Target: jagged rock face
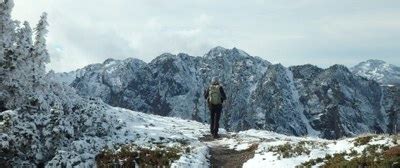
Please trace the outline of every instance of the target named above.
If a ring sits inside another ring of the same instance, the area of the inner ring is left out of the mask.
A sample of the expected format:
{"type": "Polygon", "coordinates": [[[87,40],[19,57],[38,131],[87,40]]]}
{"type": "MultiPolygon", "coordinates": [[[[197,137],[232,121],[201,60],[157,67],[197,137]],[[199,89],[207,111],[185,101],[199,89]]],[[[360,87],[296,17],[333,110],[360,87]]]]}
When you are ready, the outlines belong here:
{"type": "Polygon", "coordinates": [[[156,81],[152,80],[152,72],[146,63],[137,59],[127,59],[122,61],[118,60],[109,59],[101,64],[95,64],[85,67],[81,76],[76,78],[71,85],[76,88],[78,93],[84,96],[100,97],[104,101],[109,104],[115,106],[144,111],[158,111],[161,116],[167,108],[156,87],[156,81]]]}
{"type": "Polygon", "coordinates": [[[80,74],[71,85],[76,88],[78,93],[85,96],[95,96],[112,105],[165,116],[172,116],[204,122],[209,120],[209,114],[203,95],[203,91],[209,84],[212,77],[218,76],[224,88],[228,98],[224,105],[221,121],[221,125],[229,130],[264,129],[291,135],[313,135],[331,139],[369,132],[386,132],[393,129],[389,122],[397,123],[398,119],[390,120],[387,115],[393,107],[397,116],[398,107],[395,100],[398,92],[385,90],[376,82],[353,74],[345,66],[335,65],[325,70],[311,65],[295,66],[287,68],[279,64],[273,65],[267,61],[249,55],[238,49],[225,49],[217,46],[202,57],[195,57],[184,54],[163,54],[148,64],[134,58],[121,61],[110,59],[101,64],[90,65],[80,70],[80,74]]]}
{"type": "Polygon", "coordinates": [[[392,134],[396,134],[400,132],[400,87],[398,86],[384,86],[383,89],[383,94],[385,95],[383,101],[383,107],[386,112],[388,116],[388,133],[392,134]]]}
{"type": "Polygon", "coordinates": [[[355,66],[351,68],[352,72],[355,74],[365,77],[369,79],[375,80],[380,83],[384,85],[400,85],[400,67],[390,64],[380,60],[367,60],[369,61],[362,62],[355,66]]]}
{"type": "Polygon", "coordinates": [[[235,48],[231,50],[228,50],[219,48],[215,48],[204,56],[201,62],[200,70],[203,77],[203,83],[206,88],[209,84],[209,82],[213,76],[218,76],[224,87],[227,97],[223,111],[222,122],[223,126],[231,130],[240,130],[254,128],[251,114],[252,110],[250,105],[252,101],[251,96],[256,90],[257,86],[264,74],[267,70],[270,63],[257,57],[251,57],[246,53],[235,48]]]}
{"type": "Polygon", "coordinates": [[[132,60],[130,59],[121,61],[113,60],[108,60],[101,64],[96,64],[85,67],[84,73],[74,81],[71,85],[76,88],[79,94],[86,96],[92,96],[99,97],[111,105],[166,116],[173,116],[201,121],[208,121],[209,116],[205,101],[203,97],[203,90],[207,87],[212,77],[218,76],[228,96],[222,118],[222,124],[229,128],[242,131],[243,127],[250,128],[250,124],[247,121],[243,120],[249,111],[248,106],[250,94],[255,91],[255,86],[266,70],[270,63],[257,57],[253,57],[238,49],[226,49],[218,47],[213,49],[203,57],[195,57],[184,54],[173,55],[171,54],[163,54],[147,64],[138,60],[132,60]]]}
{"type": "Polygon", "coordinates": [[[338,138],[344,136],[352,136],[358,134],[369,132],[385,132],[386,128],[385,113],[381,110],[382,96],[381,88],[378,83],[352,74],[346,67],[339,65],[335,65],[325,70],[309,65],[299,66],[289,68],[293,71],[297,90],[299,91],[301,104],[304,106],[304,111],[313,128],[321,133],[321,137],[332,138],[338,138]]]}
{"type": "Polygon", "coordinates": [[[263,129],[272,130],[286,134],[303,135],[307,134],[306,124],[302,120],[303,113],[293,82],[293,76],[290,71],[281,65],[272,65],[264,75],[260,82],[258,84],[255,91],[252,96],[252,106],[255,113],[254,117],[257,127],[263,129]]]}

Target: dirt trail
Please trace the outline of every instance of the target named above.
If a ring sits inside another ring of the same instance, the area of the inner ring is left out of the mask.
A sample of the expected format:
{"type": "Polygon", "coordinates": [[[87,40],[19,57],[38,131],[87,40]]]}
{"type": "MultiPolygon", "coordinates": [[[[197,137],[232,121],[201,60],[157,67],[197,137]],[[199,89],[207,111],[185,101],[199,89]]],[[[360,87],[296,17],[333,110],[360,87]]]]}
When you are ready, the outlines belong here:
{"type": "Polygon", "coordinates": [[[234,150],[222,145],[216,145],[212,142],[217,142],[219,139],[224,138],[233,138],[228,135],[221,135],[221,138],[217,139],[212,138],[210,135],[208,135],[200,139],[201,141],[206,143],[210,149],[210,162],[212,168],[229,168],[242,167],[245,162],[250,159],[254,157],[255,152],[256,148],[257,150],[258,144],[253,144],[247,149],[240,151],[238,151],[234,150]]]}

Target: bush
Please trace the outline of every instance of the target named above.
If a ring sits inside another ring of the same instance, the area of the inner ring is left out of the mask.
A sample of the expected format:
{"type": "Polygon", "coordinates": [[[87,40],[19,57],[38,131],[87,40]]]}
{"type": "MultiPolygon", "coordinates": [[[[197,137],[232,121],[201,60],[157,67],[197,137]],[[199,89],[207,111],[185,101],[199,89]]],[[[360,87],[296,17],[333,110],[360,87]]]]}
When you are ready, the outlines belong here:
{"type": "Polygon", "coordinates": [[[305,146],[310,142],[302,141],[300,143],[294,144],[286,143],[282,145],[274,146],[270,147],[268,150],[274,153],[276,154],[274,155],[279,155],[280,158],[288,158],[298,156],[305,154],[310,154],[310,150],[305,146]]]}
{"type": "Polygon", "coordinates": [[[369,143],[371,139],[375,137],[376,136],[365,136],[363,137],[359,137],[354,140],[354,145],[357,146],[365,145],[369,143]]]}
{"type": "Polygon", "coordinates": [[[400,167],[399,162],[400,164],[400,146],[390,148],[384,145],[371,145],[366,147],[359,156],[355,150],[353,150],[349,153],[339,153],[332,156],[328,154],[323,158],[312,159],[308,161],[301,164],[301,166],[308,167],[314,166],[319,163],[324,163],[323,167],[327,168],[348,167],[400,167]],[[349,156],[352,157],[349,161],[345,158],[349,156]]]}
{"type": "Polygon", "coordinates": [[[156,147],[155,149],[151,149],[143,148],[132,145],[124,145],[119,148],[119,150],[104,149],[101,153],[96,156],[96,163],[99,168],[105,168],[116,165],[124,167],[133,167],[137,166],[142,167],[170,167],[172,161],[179,159],[182,153],[182,149],[175,147],[176,148],[170,147],[156,147]]]}

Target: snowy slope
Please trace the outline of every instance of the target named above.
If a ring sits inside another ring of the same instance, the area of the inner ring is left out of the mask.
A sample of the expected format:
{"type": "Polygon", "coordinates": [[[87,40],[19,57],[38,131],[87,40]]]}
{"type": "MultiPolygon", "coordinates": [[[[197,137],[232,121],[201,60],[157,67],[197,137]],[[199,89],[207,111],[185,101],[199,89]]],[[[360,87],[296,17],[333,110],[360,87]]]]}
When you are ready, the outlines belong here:
{"type": "Polygon", "coordinates": [[[190,148],[190,153],[182,152],[182,156],[177,160],[173,162],[172,167],[208,167],[209,164],[207,158],[208,152],[208,148],[197,139],[205,134],[207,134],[208,126],[194,121],[175,118],[171,118],[137,112],[119,108],[110,108],[103,113],[109,116],[109,117],[117,119],[121,127],[107,137],[98,138],[94,137],[84,136],[72,142],[70,146],[62,149],[58,153],[47,165],[51,167],[63,164],[67,165],[86,166],[93,167],[95,157],[103,148],[114,148],[118,146],[127,144],[152,149],[161,144],[169,147],[190,148]]]}
{"type": "MultiPolygon", "coordinates": [[[[238,134],[240,138],[246,139],[248,137],[268,139],[260,142],[256,151],[255,157],[247,161],[244,165],[244,167],[260,168],[264,165],[268,165],[274,167],[294,167],[299,166],[303,163],[320,158],[322,161],[313,166],[323,166],[327,155],[331,156],[343,154],[345,159],[349,160],[353,158],[359,157],[367,150],[375,145],[381,145],[376,150],[384,150],[398,145],[396,138],[385,135],[368,135],[352,138],[348,138],[337,140],[328,140],[316,138],[304,137],[291,137],[277,134],[272,132],[249,130],[250,131],[240,132],[238,134]],[[365,144],[361,141],[365,139],[364,138],[369,139],[365,144]],[[285,146],[290,148],[287,152],[284,149],[285,146]]],[[[367,151],[366,155],[368,155],[367,151]]]]}
{"type": "Polygon", "coordinates": [[[400,83],[400,67],[390,64],[380,60],[369,60],[362,62],[351,68],[352,72],[355,74],[365,77],[369,79],[375,80],[384,85],[399,85],[400,83]]]}
{"type": "MultiPolygon", "coordinates": [[[[290,167],[295,167],[313,159],[324,158],[328,155],[340,154],[344,152],[349,154],[355,150],[358,155],[352,155],[353,158],[359,155],[370,146],[379,144],[383,148],[389,148],[397,145],[397,141],[394,141],[394,137],[383,135],[371,135],[371,140],[363,144],[357,145],[359,137],[336,140],[330,140],[308,137],[300,137],[288,136],[272,132],[260,130],[249,130],[236,133],[232,132],[220,131],[224,138],[214,140],[210,142],[202,142],[201,138],[209,134],[209,125],[190,120],[185,120],[172,117],[165,117],[143,113],[115,107],[106,107],[106,111],[101,111],[99,114],[104,116],[103,124],[109,124],[114,121],[115,129],[109,129],[105,136],[92,135],[86,133],[66,145],[59,148],[55,155],[50,161],[46,163],[46,167],[74,166],[83,167],[93,167],[96,163],[95,158],[105,149],[114,149],[118,151],[120,146],[127,145],[133,145],[143,148],[153,150],[157,149],[160,145],[180,149],[179,153],[180,157],[172,162],[171,167],[209,167],[210,149],[217,146],[223,146],[239,151],[249,149],[252,145],[257,145],[255,152],[255,156],[244,163],[243,167],[263,167],[267,165],[279,168],[290,167]],[[292,145],[285,151],[279,151],[286,144],[292,145]]],[[[3,141],[0,145],[3,148],[7,145],[8,141],[3,141]]],[[[14,111],[7,111],[2,113],[13,115],[14,111]]],[[[92,123],[91,119],[97,118],[88,118],[87,124],[92,123]]],[[[102,127],[92,125],[93,128],[101,129],[102,127]]],[[[325,163],[321,162],[317,165],[322,165],[325,163]]],[[[124,164],[124,159],[119,161],[124,164]]],[[[20,124],[19,128],[25,127],[20,124]]],[[[92,122],[97,124],[100,122],[92,122]]],[[[0,125],[5,124],[0,122],[0,125]]]]}
{"type": "MultiPolygon", "coordinates": [[[[74,115],[83,120],[83,124],[78,127],[73,127],[74,121],[68,117],[60,122],[67,122],[67,125],[61,124],[56,126],[57,131],[53,130],[42,130],[53,132],[49,134],[57,135],[65,131],[77,137],[68,142],[55,142],[57,147],[56,151],[46,164],[47,167],[77,167],[92,167],[96,164],[95,157],[105,149],[114,149],[118,150],[120,145],[134,145],[138,147],[152,150],[156,149],[161,145],[178,149],[180,157],[172,163],[171,167],[208,167],[208,149],[205,144],[201,143],[198,139],[205,134],[209,134],[208,130],[209,126],[194,121],[175,118],[164,117],[132,111],[124,109],[105,106],[104,108],[100,107],[91,114],[87,115],[86,114],[74,115]],[[78,133],[77,130],[81,129],[78,133]]],[[[0,133],[0,150],[4,151],[8,151],[14,142],[24,144],[29,141],[19,135],[31,134],[33,136],[42,136],[37,131],[32,128],[33,122],[23,121],[18,121],[18,111],[6,111],[1,113],[0,120],[0,128],[4,128],[17,131],[16,137],[12,133],[6,134],[0,133]],[[8,123],[12,123],[13,126],[7,128],[8,123]]],[[[18,157],[11,157],[13,161],[13,166],[31,165],[35,165],[33,162],[17,161],[18,157]]],[[[40,145],[40,142],[31,142],[32,148],[28,150],[33,150],[40,145]]],[[[45,156],[52,151],[44,151],[36,153],[45,156]]],[[[48,137],[43,140],[51,142],[51,138],[48,137]]],[[[24,150],[22,146],[17,150],[24,150]]],[[[40,160],[39,156],[35,160],[40,160]]],[[[97,105],[102,107],[102,104],[97,105]]]]}
{"type": "MultiPolygon", "coordinates": [[[[330,140],[308,137],[300,137],[288,136],[272,132],[259,130],[249,130],[236,133],[228,133],[231,138],[225,138],[209,143],[209,146],[221,145],[238,151],[245,150],[256,144],[257,146],[254,157],[246,161],[243,166],[245,168],[263,168],[268,165],[269,166],[279,168],[284,168],[300,166],[311,167],[319,167],[328,164],[329,159],[332,159],[332,156],[342,157],[347,160],[363,157],[363,156],[372,157],[381,156],[383,152],[390,148],[398,146],[399,140],[397,136],[379,135],[364,135],[352,138],[345,138],[337,140],[330,140]],[[371,154],[371,150],[375,150],[376,153],[371,154]]],[[[331,160],[329,161],[337,162],[337,160],[331,160]]]]}

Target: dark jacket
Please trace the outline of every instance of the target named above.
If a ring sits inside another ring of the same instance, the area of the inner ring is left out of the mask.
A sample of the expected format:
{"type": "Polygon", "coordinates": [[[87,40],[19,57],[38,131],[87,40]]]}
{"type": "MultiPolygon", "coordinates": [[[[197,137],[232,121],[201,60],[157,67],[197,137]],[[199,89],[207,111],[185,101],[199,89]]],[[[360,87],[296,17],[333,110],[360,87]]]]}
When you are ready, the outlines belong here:
{"type": "MultiPolygon", "coordinates": [[[[221,100],[222,98],[221,102],[222,102],[226,100],[226,95],[222,86],[220,85],[220,86],[221,100]]],[[[204,92],[204,97],[207,101],[209,94],[209,86],[204,92]]],[[[215,85],[219,85],[219,84],[212,84],[215,85]]]]}

